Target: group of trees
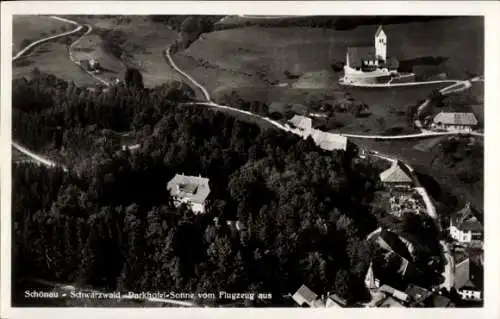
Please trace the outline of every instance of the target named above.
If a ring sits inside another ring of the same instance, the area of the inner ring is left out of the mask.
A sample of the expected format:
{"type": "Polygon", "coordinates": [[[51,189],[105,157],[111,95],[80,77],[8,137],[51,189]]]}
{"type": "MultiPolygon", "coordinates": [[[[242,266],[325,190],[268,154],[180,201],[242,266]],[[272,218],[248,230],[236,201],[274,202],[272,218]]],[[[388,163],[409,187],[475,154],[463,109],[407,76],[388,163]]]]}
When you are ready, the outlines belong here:
{"type": "Polygon", "coordinates": [[[110,147],[95,148],[88,156],[71,166],[69,173],[27,164],[15,164],[13,168],[13,258],[16,280],[32,277],[117,289],[215,292],[221,290],[238,292],[247,291],[273,293],[272,305],[286,305],[285,295],[305,283],[318,293],[335,292],[353,302],[366,297],[363,281],[372,250],[363,237],[377,226],[368,206],[377,186],[377,177],[370,165],[354,161],[344,152],[322,152],[311,139],[306,140],[275,130],[262,131],[257,127],[205,108],[181,106],[178,101],[189,98],[190,94],[183,87],[164,86],[156,89],[116,88],[106,92],[87,92],[50,76],[39,75],[31,80],[16,80],[13,85],[13,117],[14,139],[36,151],[52,143],[54,126],[63,132],[62,145],[68,150],[76,148],[84,141],[91,144],[104,130],[131,131],[140,138],[141,148],[133,153],[110,147]],[[167,180],[180,173],[210,177],[211,190],[206,214],[196,216],[185,206],[175,208],[166,189],[167,180]],[[225,220],[240,220],[245,226],[245,231],[237,231],[226,225],[225,220]]]}

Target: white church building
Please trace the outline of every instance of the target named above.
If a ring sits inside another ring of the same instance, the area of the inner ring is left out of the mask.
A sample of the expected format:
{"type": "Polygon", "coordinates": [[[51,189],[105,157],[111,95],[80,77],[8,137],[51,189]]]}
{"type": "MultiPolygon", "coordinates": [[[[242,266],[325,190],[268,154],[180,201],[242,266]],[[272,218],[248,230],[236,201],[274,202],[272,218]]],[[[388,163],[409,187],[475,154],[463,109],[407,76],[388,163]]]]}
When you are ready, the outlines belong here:
{"type": "MultiPolygon", "coordinates": [[[[399,64],[399,60],[387,56],[387,47],[388,39],[387,35],[380,25],[374,35],[374,46],[352,46],[347,48],[346,57],[346,62],[344,68],[344,77],[340,80],[341,84],[351,85],[360,84],[374,84],[387,83],[400,76],[397,71],[399,64]]],[[[409,76],[405,75],[405,80],[409,76]]]]}

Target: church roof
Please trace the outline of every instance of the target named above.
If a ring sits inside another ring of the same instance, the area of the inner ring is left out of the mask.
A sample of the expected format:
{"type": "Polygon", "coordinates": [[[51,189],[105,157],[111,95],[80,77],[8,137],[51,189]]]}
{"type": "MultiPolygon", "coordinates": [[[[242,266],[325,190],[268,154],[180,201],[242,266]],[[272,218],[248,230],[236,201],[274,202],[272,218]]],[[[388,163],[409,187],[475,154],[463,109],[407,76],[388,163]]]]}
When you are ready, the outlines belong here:
{"type": "Polygon", "coordinates": [[[361,67],[363,61],[375,60],[375,50],[373,46],[352,46],[347,48],[347,51],[349,62],[350,67],[361,67]]]}
{"type": "Polygon", "coordinates": [[[380,179],[382,182],[397,183],[410,183],[412,182],[412,178],[411,178],[407,168],[399,161],[395,161],[390,168],[386,170],[380,174],[380,179]]]}
{"type": "Polygon", "coordinates": [[[379,26],[376,31],[375,36],[376,38],[382,31],[383,33],[382,25],[379,25],[379,26]]]}

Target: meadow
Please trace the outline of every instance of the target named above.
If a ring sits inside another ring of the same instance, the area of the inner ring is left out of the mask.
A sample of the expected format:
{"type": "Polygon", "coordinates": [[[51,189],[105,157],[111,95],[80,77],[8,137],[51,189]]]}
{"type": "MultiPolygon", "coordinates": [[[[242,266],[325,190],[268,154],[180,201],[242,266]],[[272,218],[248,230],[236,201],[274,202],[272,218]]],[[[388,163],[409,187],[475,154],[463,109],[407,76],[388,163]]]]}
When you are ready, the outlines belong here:
{"type": "Polygon", "coordinates": [[[101,52],[105,53],[107,61],[113,61],[111,65],[116,65],[117,61],[127,66],[136,67],[140,70],[143,76],[144,85],[147,87],[153,87],[171,81],[184,79],[168,66],[162,54],[166,48],[175,41],[177,35],[176,31],[172,30],[166,25],[151,20],[150,18],[142,16],[128,16],[124,17],[114,16],[88,16],[77,18],[81,22],[90,24],[95,28],[93,34],[100,37],[100,43],[95,42],[93,47],[101,52]]]}
{"type": "MultiPolygon", "coordinates": [[[[205,62],[219,69],[214,76],[225,80],[210,79],[215,82],[227,82],[226,85],[232,82],[228,73],[241,74],[239,73],[251,74],[265,82],[274,83],[287,80],[284,71],[299,75],[312,71],[332,70],[332,64],[345,61],[346,47],[353,45],[372,45],[376,25],[363,25],[350,30],[339,30],[323,28],[290,27],[264,27],[252,26],[216,31],[203,35],[186,50],[182,54],[195,60],[205,62]]],[[[388,55],[397,57],[400,61],[426,57],[441,57],[446,59],[438,67],[440,71],[444,70],[449,78],[465,78],[465,71],[482,74],[483,70],[483,28],[482,19],[470,17],[457,18],[422,22],[413,22],[404,24],[384,25],[384,29],[388,36],[388,55]]],[[[193,65],[187,70],[196,75],[203,72],[203,65],[193,65]]],[[[212,91],[219,86],[207,81],[207,85],[212,91]]]]}
{"type": "Polygon", "coordinates": [[[60,42],[48,42],[39,46],[29,55],[20,59],[13,64],[12,74],[13,78],[21,77],[25,77],[29,78],[34,68],[36,68],[42,72],[46,73],[53,74],[62,79],[73,82],[79,86],[91,86],[97,84],[96,80],[91,77],[69,59],[68,52],[68,45],[60,42]]]}
{"type": "Polygon", "coordinates": [[[59,20],[52,19],[47,16],[27,15],[13,15],[13,46],[12,50],[15,54],[27,45],[27,44],[51,35],[65,32],[75,28],[75,26],[59,20]]]}

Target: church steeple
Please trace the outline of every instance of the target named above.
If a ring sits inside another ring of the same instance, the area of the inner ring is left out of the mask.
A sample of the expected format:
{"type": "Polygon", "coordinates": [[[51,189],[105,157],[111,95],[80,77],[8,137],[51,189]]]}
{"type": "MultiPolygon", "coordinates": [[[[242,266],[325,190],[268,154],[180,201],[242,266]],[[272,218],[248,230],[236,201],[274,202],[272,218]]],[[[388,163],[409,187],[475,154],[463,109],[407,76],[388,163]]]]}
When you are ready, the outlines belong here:
{"type": "Polygon", "coordinates": [[[382,27],[382,25],[379,25],[374,37],[375,47],[375,52],[377,59],[381,60],[385,62],[387,58],[387,37],[382,27]]]}

